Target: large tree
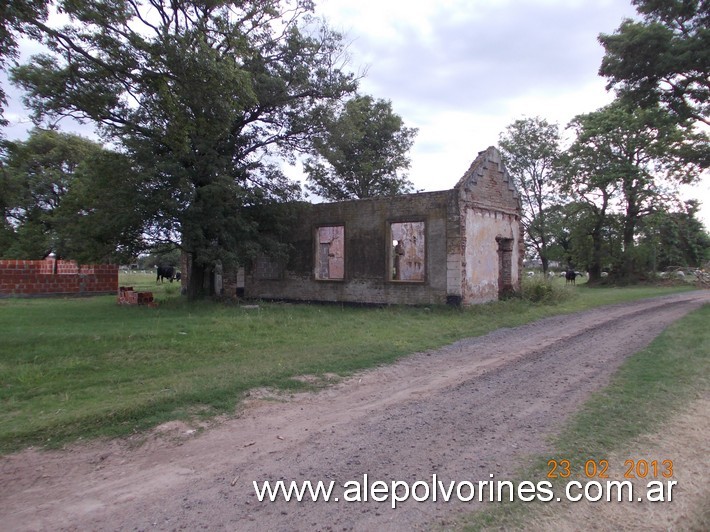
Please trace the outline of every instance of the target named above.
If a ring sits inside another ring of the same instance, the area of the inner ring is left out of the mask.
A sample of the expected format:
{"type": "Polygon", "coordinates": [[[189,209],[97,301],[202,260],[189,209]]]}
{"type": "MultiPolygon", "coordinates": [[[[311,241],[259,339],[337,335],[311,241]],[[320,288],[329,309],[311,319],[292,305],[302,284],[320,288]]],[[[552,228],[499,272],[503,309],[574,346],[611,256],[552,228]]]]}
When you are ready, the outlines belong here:
{"type": "Polygon", "coordinates": [[[653,107],[661,103],[682,120],[690,118],[709,124],[708,115],[710,108],[710,2],[706,0],[631,0],[642,17],[641,21],[624,20],[614,34],[600,34],[599,40],[606,49],[599,74],[609,79],[608,88],[616,88],[620,96],[645,107],[653,107]]]}
{"type": "Polygon", "coordinates": [[[555,205],[547,209],[546,216],[550,238],[548,245],[548,256],[551,261],[557,261],[562,268],[572,267],[576,269],[587,270],[588,260],[591,249],[588,243],[588,217],[584,204],[573,202],[555,205]]]}
{"type": "Polygon", "coordinates": [[[391,102],[358,95],[346,102],[341,111],[328,121],[326,130],[314,140],[314,155],[305,161],[304,167],[308,177],[307,189],[327,199],[338,200],[394,195],[411,192],[414,187],[403,172],[410,167],[408,152],[413,143],[417,130],[405,127],[402,118],[393,112],[391,102]]]}
{"type": "Polygon", "coordinates": [[[124,154],[103,149],[93,154],[84,161],[73,183],[55,213],[54,217],[61,244],[61,255],[83,263],[98,262],[127,263],[146,247],[143,230],[146,213],[153,213],[153,206],[145,201],[150,198],[145,181],[131,159],[124,154]]]}
{"type": "Polygon", "coordinates": [[[599,156],[599,151],[608,149],[608,140],[602,135],[598,136],[587,134],[585,117],[577,117],[569,125],[577,134],[573,143],[562,155],[559,162],[562,190],[571,197],[575,198],[575,210],[578,214],[578,224],[575,230],[586,235],[586,239],[577,238],[578,243],[587,240],[587,245],[583,245],[584,249],[577,249],[577,257],[584,257],[584,266],[589,273],[589,280],[593,282],[600,279],[604,263],[608,261],[608,255],[603,252],[605,246],[612,213],[612,201],[618,193],[618,186],[621,176],[617,175],[608,159],[599,156]]]}
{"type": "MultiPolygon", "coordinates": [[[[18,41],[21,34],[29,30],[27,20],[44,20],[47,15],[47,5],[50,0],[7,0],[0,3],[0,72],[4,72],[9,64],[16,60],[19,54],[18,47],[18,41]]],[[[4,107],[7,102],[5,88],[0,84],[0,126],[8,124],[4,117],[4,107]]]]}
{"type": "Polygon", "coordinates": [[[617,267],[622,276],[629,276],[634,270],[634,247],[639,221],[644,217],[660,209],[677,198],[676,184],[694,182],[710,162],[710,154],[707,137],[696,132],[688,121],[680,123],[664,109],[630,107],[618,100],[595,112],[578,116],[570,123],[577,135],[569,154],[571,168],[566,185],[586,200],[591,209],[595,209],[600,225],[609,211],[619,212],[622,217],[623,260],[617,267]]]}
{"type": "Polygon", "coordinates": [[[640,229],[640,248],[645,249],[649,270],[654,271],[661,271],[673,268],[702,268],[710,258],[710,235],[698,218],[699,204],[696,200],[690,200],[675,209],[656,212],[643,220],[640,229]]]}
{"type": "Polygon", "coordinates": [[[35,57],[32,64],[13,70],[13,79],[27,91],[27,101],[38,117],[72,116],[99,124],[102,135],[125,148],[144,177],[142,189],[149,198],[144,232],[153,244],[171,242],[181,246],[190,258],[188,295],[193,298],[204,294],[206,276],[218,261],[233,263],[251,258],[265,246],[260,236],[274,230],[272,217],[264,217],[263,203],[293,198],[299,189],[286,179],[275,160],[292,157],[295,151],[304,150],[334,103],[357,88],[353,74],[342,71],[343,46],[341,37],[308,16],[313,6],[310,0],[255,0],[200,2],[181,0],[67,0],[59,3],[62,11],[71,20],[67,26],[53,27],[37,19],[33,24],[52,54],[35,57]]]}
{"type": "Polygon", "coordinates": [[[550,241],[550,230],[547,218],[548,209],[560,202],[560,191],[556,174],[557,162],[560,155],[560,139],[558,126],[541,118],[537,117],[517,120],[508,126],[505,132],[500,135],[499,143],[506,167],[513,178],[522,199],[523,209],[522,223],[525,230],[526,244],[536,252],[542,263],[543,272],[547,272],[549,259],[548,248],[550,241]]]}
{"type": "Polygon", "coordinates": [[[84,262],[95,260],[115,261],[133,252],[140,244],[141,220],[139,190],[126,187],[116,188],[113,183],[118,180],[136,183],[130,162],[125,156],[104,149],[100,144],[76,135],[35,129],[26,141],[5,142],[0,168],[0,203],[3,215],[3,234],[0,240],[0,256],[7,258],[41,259],[50,253],[84,262]]]}
{"type": "Polygon", "coordinates": [[[102,148],[93,142],[74,135],[63,134],[53,131],[33,130],[26,142],[4,142],[5,153],[2,162],[2,172],[4,183],[2,194],[4,209],[5,226],[14,234],[13,243],[0,251],[5,258],[20,258],[35,259],[42,258],[52,252],[64,255],[56,225],[56,213],[61,203],[76,179],[80,167],[89,156],[102,148]]]}

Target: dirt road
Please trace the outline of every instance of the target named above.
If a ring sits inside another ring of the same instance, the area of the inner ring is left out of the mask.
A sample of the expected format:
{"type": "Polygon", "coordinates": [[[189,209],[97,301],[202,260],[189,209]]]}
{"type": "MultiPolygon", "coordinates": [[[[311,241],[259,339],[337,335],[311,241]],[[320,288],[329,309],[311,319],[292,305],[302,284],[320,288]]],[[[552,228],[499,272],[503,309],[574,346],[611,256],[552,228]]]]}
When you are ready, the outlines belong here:
{"type": "Polygon", "coordinates": [[[710,300],[710,292],[702,291],[602,308],[567,316],[550,318],[517,328],[500,330],[483,337],[464,340],[438,350],[416,354],[393,365],[361,373],[317,394],[301,394],[284,401],[267,400],[255,392],[240,415],[200,433],[176,423],[163,426],[151,436],[77,446],[58,452],[26,451],[0,459],[0,527],[4,530],[398,530],[427,529],[476,508],[478,503],[417,502],[411,499],[391,509],[391,502],[345,502],[345,489],[356,486],[348,481],[402,481],[431,481],[433,473],[445,483],[509,478],[532,454],[546,452],[547,438],[596,389],[600,389],[626,357],[643,348],[669,324],[710,300]],[[340,502],[258,502],[252,481],[335,481],[332,497],[340,497],[340,502]]]}

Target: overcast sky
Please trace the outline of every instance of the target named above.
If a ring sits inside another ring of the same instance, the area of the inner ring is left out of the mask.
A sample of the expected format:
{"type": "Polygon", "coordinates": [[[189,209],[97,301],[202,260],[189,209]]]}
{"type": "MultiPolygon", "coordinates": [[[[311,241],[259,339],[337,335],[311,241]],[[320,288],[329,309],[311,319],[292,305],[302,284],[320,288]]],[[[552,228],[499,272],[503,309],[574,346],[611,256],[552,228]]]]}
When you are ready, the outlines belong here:
{"type": "MultiPolygon", "coordinates": [[[[598,33],[612,33],[624,19],[637,15],[629,0],[316,0],[316,12],[327,19],[331,27],[344,33],[349,44],[350,69],[366,72],[360,84],[360,93],[391,101],[395,112],[402,117],[407,127],[416,127],[418,132],[411,154],[410,178],[418,189],[427,191],[451,188],[464,173],[480,151],[497,144],[500,133],[516,119],[540,116],[563,127],[576,115],[596,110],[612,100],[613,95],[605,91],[605,80],[597,75],[604,50],[597,40],[598,33]]],[[[23,138],[28,127],[26,114],[14,99],[5,113],[12,124],[6,133],[9,138],[23,138]]],[[[703,201],[703,219],[710,228],[710,177],[685,194],[703,201]]],[[[298,170],[288,173],[297,177],[298,170]]]]}
{"type": "MultiPolygon", "coordinates": [[[[614,95],[605,90],[605,79],[597,75],[604,49],[597,41],[599,33],[613,33],[624,19],[637,16],[629,0],[316,0],[318,12],[328,19],[332,27],[348,35],[351,66],[356,70],[367,69],[360,92],[392,101],[395,112],[404,119],[405,125],[419,129],[411,154],[412,164],[409,175],[416,187],[427,191],[451,188],[466,171],[479,152],[498,143],[500,133],[516,119],[539,116],[564,127],[575,115],[594,111],[610,102],[614,95]]],[[[710,177],[685,194],[702,200],[704,223],[710,228],[710,177]]]]}

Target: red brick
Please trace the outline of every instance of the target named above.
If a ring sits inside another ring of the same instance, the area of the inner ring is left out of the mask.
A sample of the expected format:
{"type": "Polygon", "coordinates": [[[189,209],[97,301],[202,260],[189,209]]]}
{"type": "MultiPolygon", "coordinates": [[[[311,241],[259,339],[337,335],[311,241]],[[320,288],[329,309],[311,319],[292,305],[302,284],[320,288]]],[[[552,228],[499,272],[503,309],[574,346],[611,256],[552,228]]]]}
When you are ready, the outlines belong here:
{"type": "Polygon", "coordinates": [[[19,294],[23,295],[38,294],[50,295],[54,293],[86,293],[114,291],[118,285],[118,265],[94,265],[80,266],[72,261],[57,261],[57,275],[54,274],[54,263],[52,259],[42,261],[6,260],[0,261],[0,294],[7,295],[19,294]],[[103,274],[97,276],[98,271],[103,274]]]}

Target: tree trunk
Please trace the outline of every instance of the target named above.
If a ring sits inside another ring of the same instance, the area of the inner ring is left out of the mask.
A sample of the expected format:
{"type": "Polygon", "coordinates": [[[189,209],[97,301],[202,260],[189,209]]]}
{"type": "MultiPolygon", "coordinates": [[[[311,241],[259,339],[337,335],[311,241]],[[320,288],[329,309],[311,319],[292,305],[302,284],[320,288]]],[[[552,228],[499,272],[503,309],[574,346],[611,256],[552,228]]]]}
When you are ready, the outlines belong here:
{"type": "Polygon", "coordinates": [[[634,238],[637,212],[632,211],[627,213],[626,219],[624,220],[623,235],[623,247],[622,274],[623,277],[629,277],[633,272],[634,268],[632,251],[634,247],[634,238]]]}
{"type": "Polygon", "coordinates": [[[595,282],[601,280],[601,262],[603,237],[601,233],[601,227],[596,227],[591,235],[593,243],[592,262],[589,268],[589,282],[595,282]]]}
{"type": "Polygon", "coordinates": [[[603,230],[607,223],[606,210],[608,205],[610,193],[605,188],[601,188],[602,193],[603,203],[600,209],[593,209],[596,216],[595,224],[590,234],[592,238],[593,247],[592,248],[592,262],[588,269],[589,278],[588,282],[597,282],[601,280],[602,266],[602,251],[604,240],[603,230]]]}
{"type": "Polygon", "coordinates": [[[187,291],[188,300],[192,301],[204,298],[207,295],[205,291],[205,279],[206,269],[204,265],[198,263],[194,260],[194,256],[192,254],[190,264],[187,291]]]}

